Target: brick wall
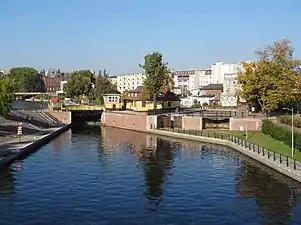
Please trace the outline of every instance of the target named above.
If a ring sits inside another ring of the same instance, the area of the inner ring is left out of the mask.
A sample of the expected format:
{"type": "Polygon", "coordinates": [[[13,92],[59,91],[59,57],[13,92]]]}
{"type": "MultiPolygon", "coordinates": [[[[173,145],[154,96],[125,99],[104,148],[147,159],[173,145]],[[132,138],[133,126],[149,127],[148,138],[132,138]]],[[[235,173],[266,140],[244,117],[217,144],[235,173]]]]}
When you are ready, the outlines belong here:
{"type": "Polygon", "coordinates": [[[102,113],[102,116],[101,121],[103,125],[120,128],[136,130],[145,131],[147,130],[147,115],[145,114],[130,114],[119,112],[121,113],[115,112],[110,112],[106,111],[102,113]]]}
{"type": "Polygon", "coordinates": [[[242,126],[243,130],[249,129],[247,130],[257,131],[261,129],[261,125],[262,123],[261,119],[255,118],[249,118],[247,119],[243,118],[230,118],[229,130],[240,130],[242,126]]]}
{"type": "Polygon", "coordinates": [[[182,119],[182,129],[189,130],[202,130],[203,128],[203,124],[202,117],[197,117],[183,116],[182,119]]]}
{"type": "Polygon", "coordinates": [[[49,115],[50,114],[54,117],[58,119],[60,121],[65,124],[70,124],[71,122],[71,112],[65,112],[61,111],[59,112],[55,112],[49,111],[49,115]]]}

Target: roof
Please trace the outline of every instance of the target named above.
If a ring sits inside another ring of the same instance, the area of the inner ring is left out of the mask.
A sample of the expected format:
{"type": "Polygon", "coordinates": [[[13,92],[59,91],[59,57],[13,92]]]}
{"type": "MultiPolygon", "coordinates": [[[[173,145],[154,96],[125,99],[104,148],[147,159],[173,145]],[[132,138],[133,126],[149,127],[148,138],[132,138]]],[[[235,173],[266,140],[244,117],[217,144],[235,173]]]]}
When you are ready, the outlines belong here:
{"type": "Polygon", "coordinates": [[[53,103],[57,103],[60,102],[60,99],[56,97],[52,97],[50,101],[53,103]]]}
{"type": "MultiPolygon", "coordinates": [[[[124,100],[137,101],[143,101],[152,100],[154,96],[150,96],[145,90],[143,86],[140,86],[135,89],[136,90],[128,91],[127,91],[125,96],[123,98],[124,100]]],[[[180,98],[174,92],[168,91],[163,89],[161,93],[157,95],[157,100],[160,101],[180,101],[180,98]]]]}
{"type": "Polygon", "coordinates": [[[223,84],[210,84],[208,85],[203,87],[198,90],[223,90],[223,84]]]}

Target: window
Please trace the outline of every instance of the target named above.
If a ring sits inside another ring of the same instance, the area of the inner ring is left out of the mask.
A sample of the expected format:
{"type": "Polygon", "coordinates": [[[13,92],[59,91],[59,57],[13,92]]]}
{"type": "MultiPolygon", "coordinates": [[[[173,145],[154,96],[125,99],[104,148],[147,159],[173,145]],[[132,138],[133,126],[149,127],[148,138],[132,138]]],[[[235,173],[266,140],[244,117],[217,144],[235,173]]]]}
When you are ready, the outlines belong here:
{"type": "Polygon", "coordinates": [[[144,101],[142,101],[142,107],[146,107],[146,102],[144,101]]]}
{"type": "Polygon", "coordinates": [[[171,107],[171,102],[168,102],[168,107],[171,107]]]}

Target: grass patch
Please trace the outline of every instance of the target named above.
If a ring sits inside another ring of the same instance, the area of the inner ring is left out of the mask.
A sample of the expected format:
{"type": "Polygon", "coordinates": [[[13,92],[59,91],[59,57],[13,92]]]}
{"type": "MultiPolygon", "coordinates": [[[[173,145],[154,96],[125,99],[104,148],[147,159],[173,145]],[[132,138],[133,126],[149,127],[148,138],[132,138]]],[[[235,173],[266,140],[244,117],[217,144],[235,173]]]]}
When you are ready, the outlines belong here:
{"type": "MultiPolygon", "coordinates": [[[[277,140],[268,135],[265,134],[259,131],[249,131],[248,134],[248,140],[249,142],[260,146],[271,151],[281,154],[285,156],[291,157],[291,146],[289,146],[280,141],[277,140]]],[[[229,134],[230,134],[237,137],[241,139],[245,139],[245,132],[240,131],[218,130],[214,129],[198,130],[189,130],[175,129],[166,128],[160,130],[172,131],[177,133],[181,133],[199,136],[209,137],[213,138],[226,139],[228,140],[229,134]]],[[[301,153],[299,150],[295,149],[295,159],[299,161],[301,161],[301,153]]]]}
{"type": "MultiPolygon", "coordinates": [[[[261,132],[255,132],[249,131],[248,134],[248,141],[255,144],[280,154],[291,157],[291,146],[289,146],[280,141],[277,140],[261,132]]],[[[245,132],[237,131],[231,131],[230,133],[235,136],[242,139],[245,139],[245,132]]],[[[296,160],[301,161],[301,152],[296,149],[295,152],[295,156],[296,160]]]]}

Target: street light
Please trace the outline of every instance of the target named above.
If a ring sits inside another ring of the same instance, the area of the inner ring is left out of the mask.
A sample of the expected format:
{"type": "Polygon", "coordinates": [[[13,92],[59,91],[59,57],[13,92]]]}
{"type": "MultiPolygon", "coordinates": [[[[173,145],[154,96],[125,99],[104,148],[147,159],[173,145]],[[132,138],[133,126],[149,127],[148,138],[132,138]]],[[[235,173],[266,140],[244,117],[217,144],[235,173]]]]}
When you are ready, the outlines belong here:
{"type": "Polygon", "coordinates": [[[290,108],[284,108],[282,109],[288,110],[292,112],[292,117],[291,128],[292,126],[291,135],[292,136],[291,143],[291,150],[292,158],[294,158],[294,120],[293,118],[294,114],[294,110],[293,106],[290,110],[290,108]]]}

